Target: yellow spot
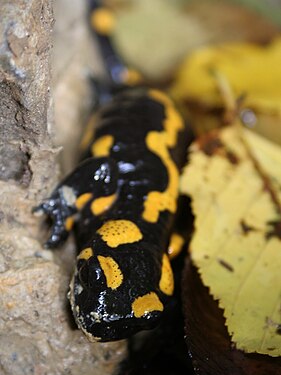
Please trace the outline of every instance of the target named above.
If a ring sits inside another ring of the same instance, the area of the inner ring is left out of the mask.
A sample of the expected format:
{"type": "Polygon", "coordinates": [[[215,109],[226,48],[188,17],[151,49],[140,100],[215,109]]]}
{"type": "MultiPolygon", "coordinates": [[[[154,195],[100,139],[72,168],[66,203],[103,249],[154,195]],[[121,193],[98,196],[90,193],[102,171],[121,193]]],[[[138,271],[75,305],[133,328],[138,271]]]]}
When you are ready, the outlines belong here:
{"type": "Polygon", "coordinates": [[[79,146],[80,150],[84,150],[88,147],[90,143],[93,138],[94,134],[94,130],[97,118],[96,114],[95,114],[91,116],[86,126],[86,129],[80,142],[79,146]]]}
{"type": "Polygon", "coordinates": [[[172,259],[174,258],[181,252],[183,244],[184,244],[184,238],[178,234],[177,233],[173,233],[171,237],[169,246],[168,247],[168,254],[170,259],[172,259]]]}
{"type": "Polygon", "coordinates": [[[149,193],[144,204],[143,219],[153,223],[157,222],[161,211],[167,210],[175,214],[177,203],[178,193],[179,173],[176,165],[170,155],[169,148],[176,146],[178,136],[178,132],[184,128],[184,123],[182,118],[175,108],[173,103],[167,95],[160,91],[152,89],[153,90],[149,90],[149,96],[163,105],[165,110],[165,117],[163,125],[164,131],[160,132],[150,131],[146,138],[146,142],[148,149],[160,157],[168,172],[168,183],[165,192],[153,191],[149,193]]]}
{"type": "Polygon", "coordinates": [[[167,255],[168,254],[164,254],[162,260],[162,267],[161,276],[159,284],[159,287],[161,291],[169,296],[173,294],[174,288],[174,281],[173,274],[169,259],[167,255]]]}
{"type": "Polygon", "coordinates": [[[165,109],[165,119],[163,124],[166,134],[166,143],[168,147],[172,147],[176,145],[177,139],[177,133],[184,128],[184,122],[181,116],[175,107],[171,99],[164,93],[158,90],[153,89],[149,91],[149,96],[163,105],[165,109]]]}
{"type": "Polygon", "coordinates": [[[142,234],[136,224],[128,220],[111,220],[106,222],[102,226],[97,232],[101,235],[102,239],[106,242],[108,246],[114,248],[122,244],[134,243],[142,239],[142,234]]]}
{"type": "Polygon", "coordinates": [[[100,8],[92,12],[91,17],[91,24],[95,31],[99,33],[99,34],[106,35],[110,34],[114,28],[115,24],[115,18],[113,14],[109,9],[104,8],[100,8]]]}
{"type": "Polygon", "coordinates": [[[132,309],[135,316],[135,317],[139,318],[146,315],[148,313],[154,311],[163,311],[163,305],[156,294],[157,293],[151,292],[143,296],[136,298],[136,299],[132,304],[132,309]]]}
{"type": "Polygon", "coordinates": [[[176,110],[174,106],[168,106],[165,111],[166,117],[164,121],[164,127],[167,135],[166,136],[166,143],[168,147],[173,147],[176,145],[177,139],[177,133],[184,128],[184,123],[182,118],[178,111],[176,110]]]}
{"type": "Polygon", "coordinates": [[[114,202],[116,200],[117,196],[116,194],[112,194],[112,195],[104,197],[101,197],[94,200],[91,205],[91,210],[94,215],[96,215],[96,216],[101,214],[108,210],[114,202]]]}
{"type": "Polygon", "coordinates": [[[126,69],[122,75],[122,81],[128,85],[133,86],[138,84],[142,82],[143,78],[140,72],[137,71],[133,69],[128,69],[127,71],[126,69]]]}
{"type": "Polygon", "coordinates": [[[81,195],[76,199],[76,200],[75,204],[77,209],[79,210],[83,208],[88,201],[93,197],[92,193],[85,193],[81,195]]]}
{"type": "Polygon", "coordinates": [[[109,156],[111,147],[112,147],[114,140],[113,136],[111,135],[105,135],[97,140],[92,146],[91,151],[92,151],[92,155],[96,157],[104,157],[109,156]]]}
{"type": "Polygon", "coordinates": [[[73,228],[74,222],[74,221],[73,217],[67,217],[65,221],[65,228],[68,232],[69,231],[73,228]]]}
{"type": "Polygon", "coordinates": [[[93,252],[92,248],[88,247],[89,248],[86,248],[80,252],[80,253],[77,257],[77,259],[82,259],[87,260],[91,257],[93,256],[93,252]]]}
{"type": "Polygon", "coordinates": [[[153,131],[148,133],[146,140],[147,146],[150,150],[160,157],[163,163],[167,169],[168,175],[168,182],[166,190],[163,192],[153,191],[148,194],[145,202],[144,203],[144,211],[142,215],[144,220],[154,223],[158,221],[159,215],[161,211],[167,210],[172,213],[176,213],[178,195],[179,173],[177,168],[174,162],[171,158],[167,147],[166,136],[166,132],[157,132],[153,131]]]}
{"type": "Polygon", "coordinates": [[[119,287],[122,283],[123,279],[123,275],[116,261],[111,257],[109,257],[97,256],[98,259],[100,263],[100,265],[106,278],[107,287],[113,289],[115,289],[119,287]]]}

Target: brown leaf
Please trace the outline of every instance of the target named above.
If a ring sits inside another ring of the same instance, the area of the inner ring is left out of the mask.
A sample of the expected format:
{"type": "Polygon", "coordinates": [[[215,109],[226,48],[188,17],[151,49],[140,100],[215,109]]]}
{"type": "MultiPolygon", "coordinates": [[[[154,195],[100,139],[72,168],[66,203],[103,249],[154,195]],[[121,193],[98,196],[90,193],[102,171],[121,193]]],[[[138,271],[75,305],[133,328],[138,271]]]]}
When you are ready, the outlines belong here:
{"type": "Polygon", "coordinates": [[[193,362],[195,373],[199,375],[223,375],[227,374],[236,375],[276,375],[281,373],[281,358],[273,358],[265,355],[255,354],[246,354],[232,347],[230,339],[226,329],[222,311],[218,306],[217,302],[213,300],[208,291],[208,288],[204,287],[196,270],[192,265],[190,259],[187,258],[183,274],[182,293],[186,340],[189,352],[193,362]]]}

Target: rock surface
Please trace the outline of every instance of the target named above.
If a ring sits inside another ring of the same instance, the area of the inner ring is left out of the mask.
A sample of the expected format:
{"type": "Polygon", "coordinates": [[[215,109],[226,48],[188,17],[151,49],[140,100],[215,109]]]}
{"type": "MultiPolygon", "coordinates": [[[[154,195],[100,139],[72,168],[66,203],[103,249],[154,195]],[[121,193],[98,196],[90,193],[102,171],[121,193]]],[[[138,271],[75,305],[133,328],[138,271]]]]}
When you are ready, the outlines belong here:
{"type": "MultiPolygon", "coordinates": [[[[54,18],[51,0],[2,0],[0,7],[1,18],[0,27],[0,236],[0,375],[35,374],[55,375],[64,374],[112,374],[126,354],[126,341],[104,344],[90,344],[74,324],[69,309],[66,295],[75,257],[74,248],[70,240],[67,248],[58,253],[42,249],[43,235],[47,231],[32,213],[32,208],[51,192],[59,177],[58,158],[58,147],[53,146],[53,137],[64,124],[58,121],[55,128],[53,124],[54,117],[51,96],[52,92],[57,106],[55,111],[60,111],[60,106],[78,108],[76,114],[67,118],[67,123],[78,121],[83,110],[87,110],[90,104],[85,61],[79,60],[78,56],[84,51],[70,53],[69,45],[63,45],[69,53],[64,65],[54,64],[54,78],[58,77],[50,91],[50,56],[52,48],[52,29],[54,25],[54,18]],[[70,83],[65,90],[76,90],[76,86],[70,78],[71,74],[79,82],[80,92],[70,100],[61,93],[58,103],[59,84],[70,83]],[[64,68],[73,64],[76,56],[76,66],[73,70],[64,68]],[[84,77],[83,83],[78,77],[84,77]]],[[[76,14],[77,25],[66,22],[58,36],[69,28],[80,49],[79,39],[84,37],[79,22],[84,23],[83,17],[78,21],[78,15],[84,14],[81,6],[76,14]]],[[[64,14],[65,21],[72,8],[57,0],[56,5],[68,10],[57,15],[64,14]]],[[[76,11],[79,6],[78,1],[74,1],[72,11],[76,11]]],[[[72,139],[73,146],[78,133],[76,129],[72,139]]],[[[55,61],[61,57],[54,54],[55,61]]],[[[69,147],[66,152],[74,154],[69,147]]],[[[60,56],[65,56],[63,48],[60,56]]],[[[58,146],[63,142],[59,139],[58,146]]],[[[64,138],[65,145],[68,141],[64,138]]]]}
{"type": "Polygon", "coordinates": [[[59,146],[63,146],[63,151],[60,156],[62,165],[63,173],[68,172],[77,161],[79,154],[79,140],[81,139],[82,129],[87,121],[93,102],[93,94],[89,77],[101,77],[104,73],[102,63],[97,50],[97,46],[88,26],[87,13],[86,5],[87,1],[82,2],[78,0],[71,1],[71,8],[68,0],[57,0],[54,4],[54,9],[56,17],[56,22],[54,30],[54,46],[52,58],[53,75],[54,120],[55,118],[54,142],[59,146]]]}

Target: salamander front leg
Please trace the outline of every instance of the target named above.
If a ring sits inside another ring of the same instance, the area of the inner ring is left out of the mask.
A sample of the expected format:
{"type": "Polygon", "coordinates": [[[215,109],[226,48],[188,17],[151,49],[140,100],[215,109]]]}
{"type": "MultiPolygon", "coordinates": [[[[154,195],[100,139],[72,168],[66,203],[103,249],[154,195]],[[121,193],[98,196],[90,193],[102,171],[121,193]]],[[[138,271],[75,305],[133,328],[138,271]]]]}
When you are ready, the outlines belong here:
{"type": "Polygon", "coordinates": [[[95,199],[102,196],[109,196],[115,193],[117,189],[118,171],[117,165],[115,161],[109,158],[89,158],[83,162],[57,186],[49,198],[45,200],[37,207],[33,210],[37,214],[46,214],[52,221],[52,226],[49,238],[44,245],[49,248],[55,248],[65,241],[73,227],[75,221],[79,217],[79,213],[84,208],[86,204],[95,199]]]}

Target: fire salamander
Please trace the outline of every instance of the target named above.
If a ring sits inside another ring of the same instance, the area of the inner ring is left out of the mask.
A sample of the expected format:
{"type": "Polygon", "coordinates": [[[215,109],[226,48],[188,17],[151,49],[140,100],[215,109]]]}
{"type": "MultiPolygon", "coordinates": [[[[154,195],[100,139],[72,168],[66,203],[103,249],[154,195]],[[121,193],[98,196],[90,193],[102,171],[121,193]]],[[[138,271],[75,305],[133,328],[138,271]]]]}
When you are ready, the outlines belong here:
{"type": "Polygon", "coordinates": [[[159,320],[173,292],[174,286],[173,274],[167,253],[173,222],[177,208],[179,171],[185,160],[185,148],[178,145],[185,142],[186,127],[180,115],[169,98],[159,90],[135,88],[120,93],[100,111],[95,129],[95,133],[86,152],[86,159],[68,176],[59,184],[50,197],[41,204],[37,209],[51,217],[53,224],[47,247],[56,247],[64,241],[71,230],[75,232],[79,253],[68,296],[75,319],[79,327],[86,335],[90,341],[111,341],[125,338],[141,330],[153,328],[159,320]]]}

